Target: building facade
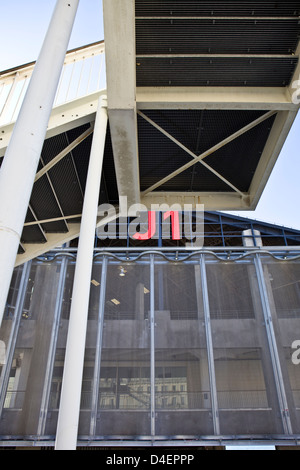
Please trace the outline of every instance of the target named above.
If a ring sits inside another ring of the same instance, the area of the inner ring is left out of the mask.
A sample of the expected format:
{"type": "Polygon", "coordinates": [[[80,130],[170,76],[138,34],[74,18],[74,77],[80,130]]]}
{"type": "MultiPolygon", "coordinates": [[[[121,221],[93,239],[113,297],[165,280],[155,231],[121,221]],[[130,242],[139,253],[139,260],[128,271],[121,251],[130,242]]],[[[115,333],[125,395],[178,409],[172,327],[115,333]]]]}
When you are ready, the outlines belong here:
{"type": "MultiPolygon", "coordinates": [[[[78,445],[108,446],[138,443],[141,447],[162,442],[198,446],[227,445],[249,440],[271,445],[296,445],[300,436],[300,329],[299,325],[300,303],[300,232],[216,213],[207,213],[204,220],[206,247],[195,250],[181,246],[182,241],[167,242],[158,238],[154,247],[138,247],[139,242],[131,240],[127,247],[100,247],[105,242],[97,240],[94,251],[78,435],[78,445]],[[282,246],[269,246],[273,237],[282,237],[282,246]],[[244,242],[238,246],[237,237],[244,242]]],[[[77,249],[75,245],[54,250],[15,269],[0,335],[1,345],[1,411],[0,428],[1,444],[5,446],[26,445],[53,446],[56,434],[77,249]]]]}
{"type": "Polygon", "coordinates": [[[299,285],[300,240],[298,231],[209,211],[255,210],[299,110],[300,1],[233,2],[200,1],[162,0],[103,0],[104,41],[66,52],[80,0],[58,0],[37,62],[0,72],[0,447],[37,446],[68,450],[81,446],[192,446],[201,447],[249,442],[277,445],[298,445],[300,436],[299,329],[300,300],[299,285]],[[132,216],[142,212],[146,218],[135,223],[132,216]]]}

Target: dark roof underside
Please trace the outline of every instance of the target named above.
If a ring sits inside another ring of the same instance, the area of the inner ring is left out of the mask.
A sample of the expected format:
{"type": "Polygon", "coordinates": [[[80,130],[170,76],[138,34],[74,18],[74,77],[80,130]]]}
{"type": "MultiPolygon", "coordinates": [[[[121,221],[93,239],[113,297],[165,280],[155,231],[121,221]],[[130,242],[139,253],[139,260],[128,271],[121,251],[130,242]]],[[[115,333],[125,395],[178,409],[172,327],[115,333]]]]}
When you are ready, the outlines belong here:
{"type": "Polygon", "coordinates": [[[260,86],[285,86],[289,84],[298,61],[292,57],[297,48],[300,32],[300,2],[248,1],[229,2],[225,1],[204,1],[136,0],[137,86],[260,86]]]}
{"type": "MultiPolygon", "coordinates": [[[[199,110],[177,111],[164,110],[160,111],[144,111],[144,113],[198,156],[240,129],[261,116],[265,112],[257,111],[218,111],[199,110]]],[[[267,139],[275,118],[273,116],[205,159],[205,162],[222,175],[243,192],[247,192],[261,156],[267,139]]],[[[140,171],[141,191],[145,190],[180,167],[191,161],[191,157],[167,137],[162,134],[140,116],[138,123],[140,171]]],[[[160,190],[169,191],[234,191],[229,186],[201,164],[197,163],[160,187],[160,190]]]]}
{"type": "MultiPolygon", "coordinates": [[[[55,166],[34,185],[26,222],[79,214],[81,213],[90,151],[92,139],[92,134],[55,166]]],[[[253,120],[261,116],[264,112],[256,111],[165,111],[144,111],[147,115],[171,134],[193,152],[200,154],[253,120]]],[[[260,158],[267,138],[275,118],[273,116],[204,160],[227,178],[242,191],[247,191],[260,158]]],[[[139,150],[141,190],[144,190],[184,164],[190,161],[191,157],[142,118],[138,117],[139,150]]],[[[162,191],[233,191],[230,187],[199,163],[198,163],[161,186],[162,191]]],[[[110,133],[108,128],[105,148],[104,167],[99,202],[119,203],[110,133]]],[[[90,125],[85,125],[46,140],[44,146],[39,168],[48,163],[71,142],[84,132],[90,125]]],[[[24,228],[22,242],[41,243],[45,241],[44,232],[67,232],[67,225],[63,220],[24,228]]],[[[76,221],[71,219],[68,223],[76,221]]]]}
{"type": "MultiPolygon", "coordinates": [[[[26,220],[27,224],[36,220],[43,220],[81,214],[90,153],[93,133],[57,164],[45,175],[34,184],[26,220]]],[[[110,134],[108,131],[106,140],[105,155],[99,204],[105,202],[118,203],[118,197],[111,145],[110,134]]],[[[51,138],[45,141],[39,166],[39,170],[53,159],[65,148],[86,130],[89,128],[89,123],[51,138]]],[[[44,232],[53,233],[60,233],[67,232],[68,228],[65,221],[57,221],[49,223],[24,227],[21,243],[42,243],[46,241],[44,232]]],[[[68,223],[75,223],[79,219],[70,219],[68,223]]]]}

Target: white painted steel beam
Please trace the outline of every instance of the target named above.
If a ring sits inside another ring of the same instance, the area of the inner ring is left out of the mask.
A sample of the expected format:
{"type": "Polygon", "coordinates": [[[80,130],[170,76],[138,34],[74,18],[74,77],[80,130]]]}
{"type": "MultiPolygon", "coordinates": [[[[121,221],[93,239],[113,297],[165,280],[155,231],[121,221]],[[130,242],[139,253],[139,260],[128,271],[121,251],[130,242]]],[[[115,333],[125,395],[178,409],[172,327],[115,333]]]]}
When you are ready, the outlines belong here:
{"type": "Polygon", "coordinates": [[[141,110],[154,109],[188,109],[197,109],[220,110],[224,109],[241,110],[295,110],[300,108],[293,102],[288,88],[284,87],[137,87],[137,108],[141,110]]]}
{"type": "Polygon", "coordinates": [[[145,205],[150,210],[154,210],[153,205],[170,204],[168,205],[179,204],[182,208],[186,204],[192,205],[195,211],[197,204],[204,204],[207,211],[212,211],[217,209],[220,210],[233,210],[237,207],[241,210],[251,210],[250,203],[250,199],[248,195],[241,196],[240,194],[233,192],[179,192],[155,191],[141,197],[141,204],[145,205]]]}
{"type": "Polygon", "coordinates": [[[253,211],[257,205],[274,167],[286,140],[297,115],[297,111],[283,111],[278,113],[272,128],[268,139],[252,181],[249,192],[251,208],[253,211]]]}
{"type": "MultiPolygon", "coordinates": [[[[93,123],[95,119],[97,104],[100,97],[106,95],[106,91],[104,90],[99,91],[75,100],[56,107],[52,110],[45,138],[47,139],[60,134],[89,123],[93,123]]],[[[3,155],[10,142],[15,123],[11,123],[0,127],[0,155],[3,155]]]]}
{"type": "Polygon", "coordinates": [[[136,104],[136,54],[135,31],[135,0],[103,0],[104,12],[104,26],[106,50],[107,91],[109,120],[119,196],[128,196],[128,204],[139,203],[140,196],[138,150],[136,104]]]}
{"type": "Polygon", "coordinates": [[[80,0],[58,0],[38,59],[16,124],[0,172],[0,325],[1,325],[8,292],[18,250],[20,240],[36,173],[58,84],[78,6],[80,0]]]}
{"type": "Polygon", "coordinates": [[[85,193],[76,264],[73,287],[71,308],[65,359],[56,441],[56,450],[76,450],[78,431],[85,348],[90,290],[90,284],[93,260],[94,241],[97,217],[98,205],[106,137],[107,119],[107,111],[104,107],[106,103],[100,100],[96,119],[85,193]]]}

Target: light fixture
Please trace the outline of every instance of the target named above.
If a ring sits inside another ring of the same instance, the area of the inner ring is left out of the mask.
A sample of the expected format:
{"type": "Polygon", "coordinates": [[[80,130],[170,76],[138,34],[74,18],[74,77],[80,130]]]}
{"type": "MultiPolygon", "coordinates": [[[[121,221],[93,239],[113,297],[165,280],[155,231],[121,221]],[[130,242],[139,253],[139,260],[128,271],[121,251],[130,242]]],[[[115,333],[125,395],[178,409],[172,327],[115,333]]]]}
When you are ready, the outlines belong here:
{"type": "Polygon", "coordinates": [[[125,275],[127,271],[125,270],[123,266],[120,266],[120,272],[119,276],[121,277],[125,277],[125,275]]]}
{"type": "Polygon", "coordinates": [[[113,298],[112,300],[111,298],[111,302],[116,305],[120,305],[120,301],[116,300],[118,299],[113,298]]]}
{"type": "Polygon", "coordinates": [[[144,294],[147,294],[151,292],[145,287],[144,288],[144,294]]]}
{"type": "Polygon", "coordinates": [[[95,286],[97,287],[101,284],[99,282],[94,279],[92,281],[91,279],[91,283],[95,286]]]}

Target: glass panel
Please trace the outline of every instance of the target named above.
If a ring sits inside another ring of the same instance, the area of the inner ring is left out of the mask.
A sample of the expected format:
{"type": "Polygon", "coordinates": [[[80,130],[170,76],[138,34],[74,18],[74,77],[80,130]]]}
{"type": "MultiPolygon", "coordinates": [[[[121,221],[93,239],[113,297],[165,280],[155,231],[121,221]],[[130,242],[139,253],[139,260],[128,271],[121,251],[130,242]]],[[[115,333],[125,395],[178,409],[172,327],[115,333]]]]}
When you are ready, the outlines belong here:
{"type": "Polygon", "coordinates": [[[111,260],[108,265],[107,274],[104,326],[103,335],[103,347],[101,358],[98,405],[96,435],[116,435],[129,436],[150,435],[150,429],[150,331],[149,327],[150,291],[150,272],[149,261],[145,264],[117,263],[111,260]]]}
{"type": "Polygon", "coordinates": [[[214,354],[221,434],[226,435],[230,434],[239,435],[282,434],[283,429],[278,402],[271,360],[255,268],[251,261],[241,263],[225,262],[218,262],[213,259],[206,264],[211,318],[211,322],[214,354]]]}
{"type": "Polygon", "coordinates": [[[164,436],[185,435],[213,434],[213,424],[211,414],[211,400],[205,332],[199,261],[193,264],[172,264],[163,262],[158,258],[155,265],[155,363],[156,434],[164,436]]]}
{"type": "Polygon", "coordinates": [[[27,436],[36,434],[40,415],[40,409],[47,364],[56,300],[60,269],[60,263],[42,263],[34,262],[32,265],[24,303],[22,317],[8,383],[3,411],[0,423],[0,433],[27,436]]]}
{"type": "Polygon", "coordinates": [[[282,369],[283,376],[294,434],[300,433],[300,366],[293,359],[293,354],[296,350],[292,348],[294,341],[300,340],[300,262],[289,261],[285,262],[274,262],[269,258],[264,259],[264,274],[272,311],[273,315],[273,322],[282,369]]]}

